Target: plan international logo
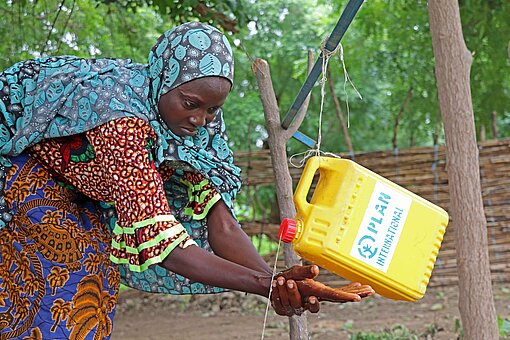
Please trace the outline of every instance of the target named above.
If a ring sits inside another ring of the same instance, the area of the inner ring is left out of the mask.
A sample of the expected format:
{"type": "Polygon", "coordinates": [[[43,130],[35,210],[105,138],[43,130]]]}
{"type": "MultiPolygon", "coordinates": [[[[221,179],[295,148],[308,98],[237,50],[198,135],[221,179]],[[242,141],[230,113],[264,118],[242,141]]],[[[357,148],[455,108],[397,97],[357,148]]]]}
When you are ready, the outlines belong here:
{"type": "Polygon", "coordinates": [[[411,198],[404,195],[387,185],[377,182],[375,186],[356,238],[350,253],[351,256],[363,262],[386,273],[390,264],[403,228],[411,203],[411,198]]]}

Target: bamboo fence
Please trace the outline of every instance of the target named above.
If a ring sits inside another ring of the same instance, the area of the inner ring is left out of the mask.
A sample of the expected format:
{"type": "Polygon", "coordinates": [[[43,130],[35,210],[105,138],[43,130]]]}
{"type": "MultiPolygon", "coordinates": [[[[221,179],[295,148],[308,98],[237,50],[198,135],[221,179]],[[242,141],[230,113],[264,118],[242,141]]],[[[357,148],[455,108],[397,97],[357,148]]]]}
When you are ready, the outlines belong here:
{"type": "MultiPolygon", "coordinates": [[[[488,141],[479,143],[479,154],[481,181],[481,189],[485,211],[492,278],[494,282],[510,282],[510,139],[488,141]]],[[[354,155],[356,162],[440,206],[448,212],[449,204],[448,184],[444,146],[437,147],[424,147],[401,150],[397,152],[389,151],[358,153],[354,155]]],[[[254,191],[261,186],[273,185],[273,171],[268,149],[249,152],[240,152],[236,154],[237,163],[243,170],[244,184],[254,191]]],[[[444,286],[457,284],[457,274],[454,235],[454,226],[451,222],[447,229],[430,282],[430,286],[444,286]]],[[[244,230],[250,235],[264,233],[276,241],[277,237],[278,225],[260,221],[242,222],[244,230]]],[[[332,284],[341,284],[345,282],[339,277],[324,270],[320,280],[332,284]]],[[[292,179],[296,184],[299,179],[302,169],[290,166],[292,179]]],[[[283,260],[279,259],[278,267],[283,267],[283,260]]],[[[274,261],[274,254],[268,257],[268,261],[274,261]]],[[[345,158],[351,158],[347,155],[339,155],[345,158]]]]}

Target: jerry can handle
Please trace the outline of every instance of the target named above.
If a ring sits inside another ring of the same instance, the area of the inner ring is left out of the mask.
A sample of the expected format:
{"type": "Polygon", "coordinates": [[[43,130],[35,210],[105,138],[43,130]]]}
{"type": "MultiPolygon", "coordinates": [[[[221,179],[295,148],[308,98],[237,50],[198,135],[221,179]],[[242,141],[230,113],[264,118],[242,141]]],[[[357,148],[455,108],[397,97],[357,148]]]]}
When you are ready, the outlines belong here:
{"type": "Polygon", "coordinates": [[[314,156],[308,160],[303,171],[295,191],[294,196],[294,201],[298,212],[306,212],[310,209],[312,205],[307,201],[307,196],[314,178],[316,172],[320,167],[320,157],[314,156]]]}

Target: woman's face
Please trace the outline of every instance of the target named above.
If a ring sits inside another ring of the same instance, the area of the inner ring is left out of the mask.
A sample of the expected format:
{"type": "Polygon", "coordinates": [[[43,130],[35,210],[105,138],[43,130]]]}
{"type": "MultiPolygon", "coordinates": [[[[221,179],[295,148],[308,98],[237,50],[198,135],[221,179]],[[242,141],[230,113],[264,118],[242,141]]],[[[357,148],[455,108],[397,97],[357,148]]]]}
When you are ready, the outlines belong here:
{"type": "Polygon", "coordinates": [[[159,113],[163,120],[174,134],[181,136],[194,136],[199,128],[211,122],[224,102],[231,88],[231,84],[229,80],[221,77],[210,76],[196,79],[183,84],[161,96],[158,106],[159,113]]]}

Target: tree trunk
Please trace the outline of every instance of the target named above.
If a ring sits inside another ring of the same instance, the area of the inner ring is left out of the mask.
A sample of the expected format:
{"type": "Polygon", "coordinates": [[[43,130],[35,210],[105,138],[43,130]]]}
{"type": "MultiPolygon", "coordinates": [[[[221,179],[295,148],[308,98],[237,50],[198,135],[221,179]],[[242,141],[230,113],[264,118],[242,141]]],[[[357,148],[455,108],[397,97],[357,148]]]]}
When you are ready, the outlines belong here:
{"type": "Polygon", "coordinates": [[[335,107],[336,112],[340,122],[344,136],[344,139],[350,155],[353,160],[354,158],[354,153],[352,143],[348,131],[347,125],[344,118],[339,101],[336,95],[331,75],[330,69],[328,67],[327,72],[327,77],[330,90],[333,100],[335,107]]]}
{"type": "Polygon", "coordinates": [[[397,139],[400,120],[404,112],[408,105],[413,93],[413,87],[411,86],[408,91],[405,99],[395,119],[394,126],[394,130],[392,142],[393,150],[397,150],[398,146],[397,139]]]}
{"type": "MultiPolygon", "coordinates": [[[[284,130],[281,126],[279,110],[271,79],[269,67],[268,63],[262,59],[256,59],[252,65],[252,69],[256,77],[263,106],[268,133],[268,141],[271,152],[271,159],[274,170],[277,196],[281,219],[288,218],[294,218],[296,214],[296,210],[293,200],[293,195],[292,180],[288,166],[288,159],[286,149],[286,145],[288,141],[302,121],[308,105],[309,96],[296,117],[293,124],[288,130],[284,130]]],[[[289,318],[290,332],[290,340],[308,340],[308,328],[306,314],[289,318]]],[[[284,244],[285,267],[290,267],[294,265],[301,264],[300,258],[294,251],[291,244],[284,244]]],[[[309,67],[311,67],[313,56],[309,55],[309,67]]]]}
{"type": "Polygon", "coordinates": [[[497,113],[496,111],[492,111],[492,116],[491,114],[492,120],[492,135],[493,139],[498,139],[498,135],[497,118],[497,113]]]}
{"type": "Polygon", "coordinates": [[[429,0],[429,18],[436,66],[435,70],[437,82],[440,108],[444,122],[450,199],[450,212],[456,231],[456,245],[459,282],[459,307],[465,338],[469,340],[490,340],[499,338],[496,312],[492,292],[486,223],[481,192],[478,151],[470,87],[470,71],[472,57],[465,44],[462,31],[458,2],[454,0],[429,0]]]}
{"type": "Polygon", "coordinates": [[[480,126],[479,139],[477,139],[481,142],[484,142],[486,139],[486,130],[484,125],[483,124],[481,125],[480,126]]]}

